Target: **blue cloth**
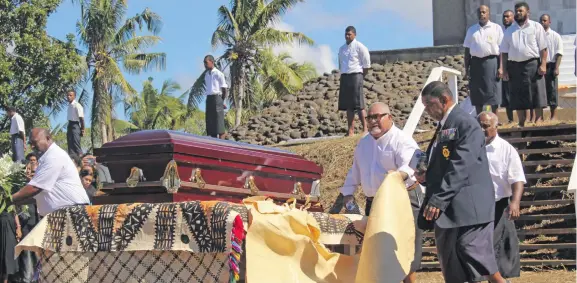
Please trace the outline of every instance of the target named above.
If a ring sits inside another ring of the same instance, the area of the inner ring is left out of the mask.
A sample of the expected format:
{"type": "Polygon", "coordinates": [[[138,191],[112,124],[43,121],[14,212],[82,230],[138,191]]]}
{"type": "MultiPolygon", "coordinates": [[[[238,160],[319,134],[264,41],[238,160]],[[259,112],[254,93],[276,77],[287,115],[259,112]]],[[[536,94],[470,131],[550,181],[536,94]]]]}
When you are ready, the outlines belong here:
{"type": "Polygon", "coordinates": [[[14,134],[11,136],[11,140],[12,158],[13,162],[20,162],[24,163],[25,159],[24,150],[24,142],[22,138],[21,138],[19,134],[14,134]]]}

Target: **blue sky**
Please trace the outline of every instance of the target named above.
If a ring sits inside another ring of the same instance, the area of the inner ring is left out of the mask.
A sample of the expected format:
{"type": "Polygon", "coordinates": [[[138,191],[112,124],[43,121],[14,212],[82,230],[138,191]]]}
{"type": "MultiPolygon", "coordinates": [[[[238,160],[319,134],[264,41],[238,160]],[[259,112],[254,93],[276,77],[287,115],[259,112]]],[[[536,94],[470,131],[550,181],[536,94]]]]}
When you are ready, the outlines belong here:
{"type": "MultiPolygon", "coordinates": [[[[289,11],[277,25],[279,29],[303,32],[315,41],[315,46],[282,46],[274,50],[290,52],[296,61],[309,61],[315,65],[319,74],[335,69],[337,65],[336,55],[340,46],[344,43],[344,30],[347,25],[354,25],[357,29],[357,39],[363,43],[371,50],[383,50],[429,46],[433,44],[431,0],[394,1],[390,0],[308,0],[289,11]]],[[[220,55],[218,50],[213,51],[210,45],[210,39],[217,24],[217,8],[222,5],[229,5],[229,1],[217,0],[172,0],[168,1],[152,0],[128,1],[128,16],[132,16],[148,7],[163,18],[163,28],[159,35],[164,41],[149,51],[168,53],[166,70],[149,72],[136,76],[125,76],[136,90],[141,90],[143,81],[152,76],[158,89],[165,79],[172,79],[181,84],[183,90],[189,88],[202,71],[202,59],[207,54],[220,55]]],[[[50,35],[64,40],[67,33],[76,34],[76,24],[80,15],[80,6],[71,4],[71,0],[65,0],[56,12],[50,16],[47,29],[50,35]]],[[[50,119],[56,124],[65,122],[65,111],[50,119]]],[[[121,105],[116,110],[116,117],[125,118],[121,105]]],[[[90,115],[89,107],[85,107],[86,115],[90,115]]]]}

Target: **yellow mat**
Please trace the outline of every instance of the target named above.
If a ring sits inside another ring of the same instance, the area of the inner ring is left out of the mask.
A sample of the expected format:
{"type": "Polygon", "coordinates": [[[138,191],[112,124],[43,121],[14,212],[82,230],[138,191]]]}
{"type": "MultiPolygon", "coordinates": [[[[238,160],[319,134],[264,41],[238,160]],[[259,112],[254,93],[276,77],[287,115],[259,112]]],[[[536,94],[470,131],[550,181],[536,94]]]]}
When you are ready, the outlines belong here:
{"type": "Polygon", "coordinates": [[[387,176],[374,199],[371,215],[368,219],[361,254],[350,256],[330,252],[319,240],[320,234],[319,224],[309,213],[287,205],[279,206],[267,200],[256,198],[246,199],[245,203],[249,208],[250,222],[246,240],[246,274],[247,283],[322,282],[358,282],[369,283],[374,282],[385,283],[390,282],[399,283],[408,273],[414,252],[414,225],[412,212],[408,195],[401,177],[397,172],[387,176]]]}

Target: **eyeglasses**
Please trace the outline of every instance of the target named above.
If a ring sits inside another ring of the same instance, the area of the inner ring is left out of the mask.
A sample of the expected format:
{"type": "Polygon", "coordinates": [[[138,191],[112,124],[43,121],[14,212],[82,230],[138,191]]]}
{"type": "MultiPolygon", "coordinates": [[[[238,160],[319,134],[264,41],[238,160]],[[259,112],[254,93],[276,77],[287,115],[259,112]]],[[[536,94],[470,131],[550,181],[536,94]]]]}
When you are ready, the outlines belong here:
{"type": "Polygon", "coordinates": [[[375,121],[379,121],[385,116],[390,115],[390,113],[375,113],[377,114],[367,115],[365,119],[370,122],[370,121],[375,120],[375,121]]]}

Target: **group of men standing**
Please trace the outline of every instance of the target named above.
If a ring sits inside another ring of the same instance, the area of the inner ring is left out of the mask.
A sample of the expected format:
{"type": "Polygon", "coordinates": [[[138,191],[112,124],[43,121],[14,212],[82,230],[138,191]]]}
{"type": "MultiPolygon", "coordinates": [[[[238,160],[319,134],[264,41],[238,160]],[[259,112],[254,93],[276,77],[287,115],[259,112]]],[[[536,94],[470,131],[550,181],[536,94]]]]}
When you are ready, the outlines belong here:
{"type": "Polygon", "coordinates": [[[469,78],[469,86],[471,103],[475,106],[477,113],[481,112],[484,106],[490,106],[492,112],[496,114],[499,106],[506,108],[509,122],[513,121],[513,111],[517,112],[519,126],[524,126],[527,120],[534,122],[543,122],[543,109],[549,105],[552,119],[556,119],[556,111],[558,98],[557,87],[557,78],[563,52],[563,45],[561,36],[550,27],[551,17],[546,14],[541,15],[540,24],[529,19],[530,13],[529,5],[524,2],[520,2],[515,5],[515,11],[508,10],[503,13],[503,27],[490,21],[490,10],[488,6],[483,5],[478,8],[478,23],[468,28],[463,45],[465,49],[465,76],[469,78]]]}

